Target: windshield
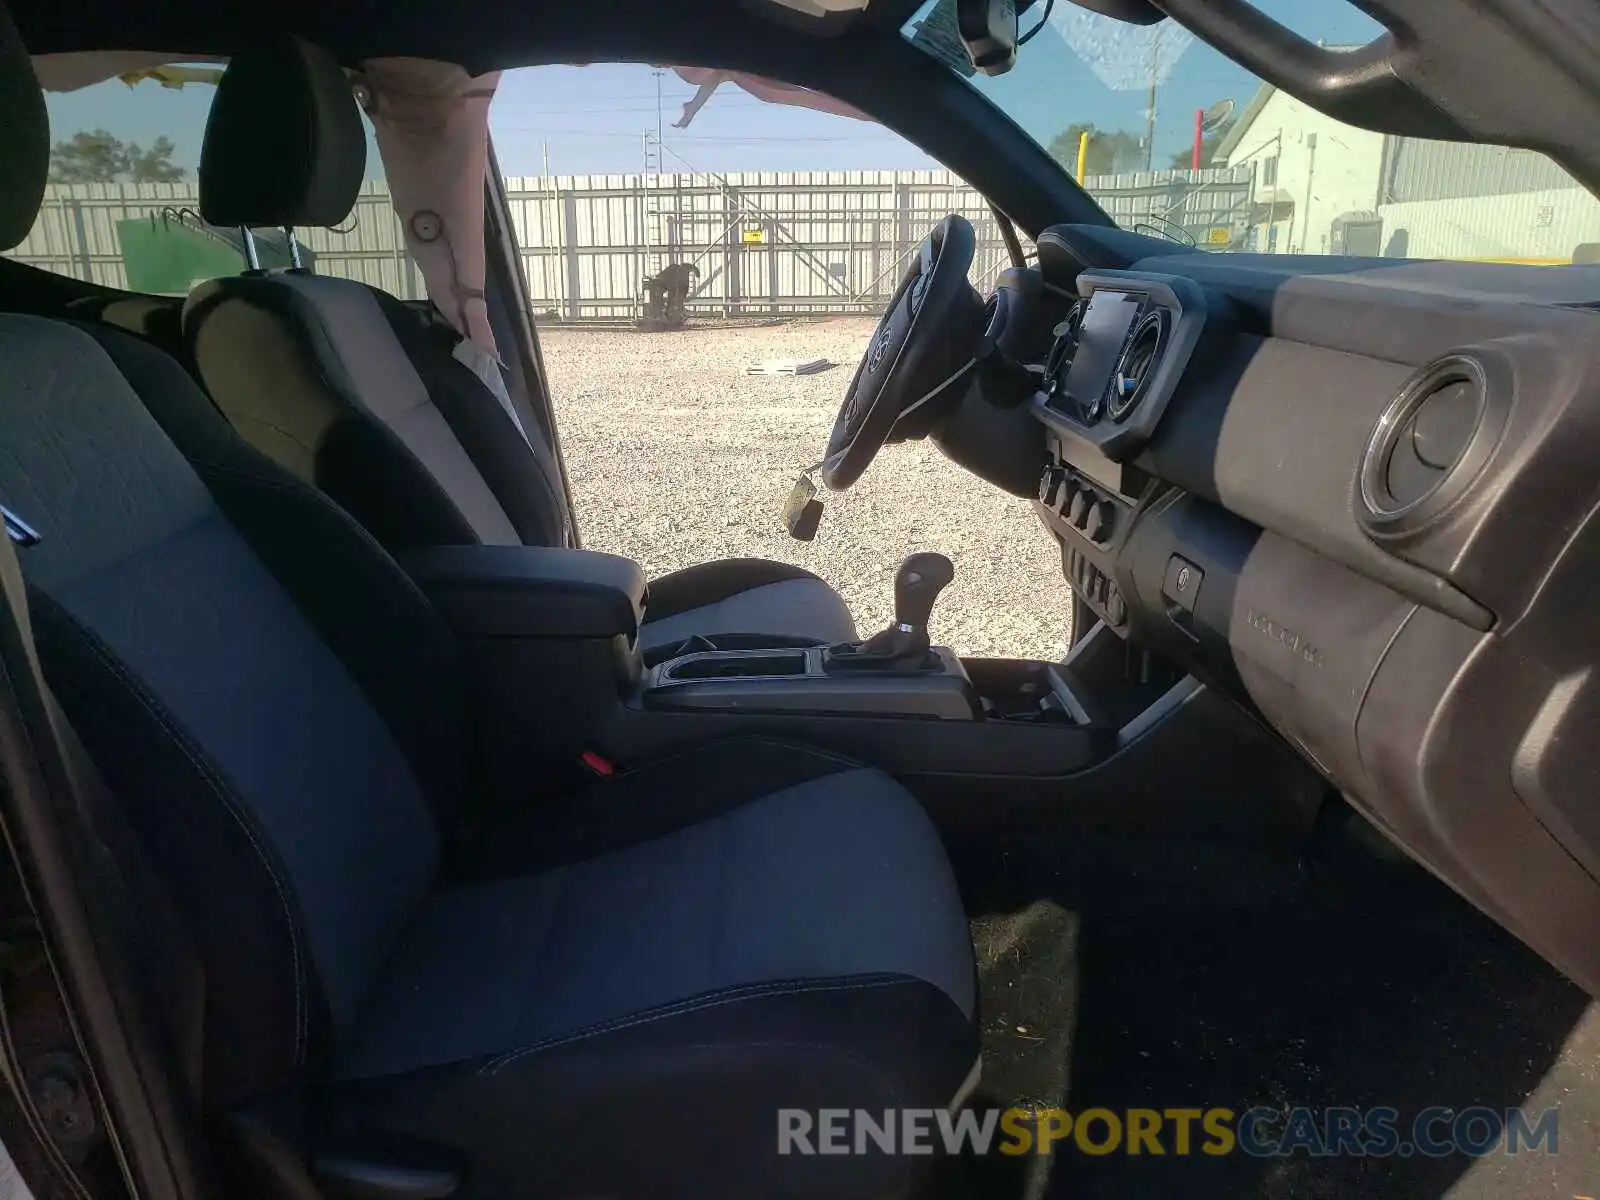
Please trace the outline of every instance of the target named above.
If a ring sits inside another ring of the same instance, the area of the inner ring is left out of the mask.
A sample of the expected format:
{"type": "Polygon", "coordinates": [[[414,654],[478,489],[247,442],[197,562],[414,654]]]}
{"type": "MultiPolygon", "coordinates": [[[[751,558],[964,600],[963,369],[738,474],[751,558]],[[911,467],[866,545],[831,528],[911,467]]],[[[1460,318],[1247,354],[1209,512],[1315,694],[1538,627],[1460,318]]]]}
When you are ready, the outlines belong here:
{"type": "MultiPolygon", "coordinates": [[[[1170,20],[1142,28],[1089,12],[1069,0],[1039,1],[1018,19],[1025,43],[1011,72],[994,78],[973,72],[954,28],[954,0],[928,0],[905,26],[905,37],[967,79],[1076,177],[1118,225],[1213,250],[1463,259],[1556,265],[1600,260],[1600,203],[1555,162],[1533,151],[1384,135],[1342,124],[1263,82],[1170,20]]],[[[1333,49],[1364,46],[1383,30],[1345,0],[1254,0],[1259,9],[1303,36],[1333,49]]]]}

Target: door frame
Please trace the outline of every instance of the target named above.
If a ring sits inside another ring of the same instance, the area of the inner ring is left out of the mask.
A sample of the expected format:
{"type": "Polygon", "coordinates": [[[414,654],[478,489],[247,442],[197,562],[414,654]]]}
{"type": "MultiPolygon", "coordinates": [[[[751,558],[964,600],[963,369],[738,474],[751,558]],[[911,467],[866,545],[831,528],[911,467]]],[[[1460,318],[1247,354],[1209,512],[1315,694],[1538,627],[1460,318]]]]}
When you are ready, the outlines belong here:
{"type": "Polygon", "coordinates": [[[493,141],[486,129],[488,148],[485,178],[485,304],[507,374],[511,400],[525,426],[542,434],[559,475],[562,521],[567,547],[582,547],[566,461],[563,453],[550,382],[532,313],[515,223],[493,141]]]}

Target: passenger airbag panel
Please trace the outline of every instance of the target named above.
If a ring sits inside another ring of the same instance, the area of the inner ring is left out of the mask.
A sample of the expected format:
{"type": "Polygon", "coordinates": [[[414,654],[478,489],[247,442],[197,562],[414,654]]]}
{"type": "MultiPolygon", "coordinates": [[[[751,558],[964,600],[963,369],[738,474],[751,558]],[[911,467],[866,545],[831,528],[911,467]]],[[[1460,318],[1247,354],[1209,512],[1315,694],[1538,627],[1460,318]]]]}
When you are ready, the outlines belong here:
{"type": "Polygon", "coordinates": [[[1133,567],[1132,591],[1139,599],[1139,633],[1209,678],[1232,685],[1246,694],[1277,728],[1342,787],[1359,791],[1363,779],[1355,739],[1356,722],[1364,692],[1391,639],[1415,606],[1412,601],[1275,533],[1265,532],[1197,496],[1176,493],[1149,513],[1133,536],[1126,559],[1133,567]]]}
{"type": "Polygon", "coordinates": [[[1259,538],[1238,581],[1229,634],[1238,673],[1251,698],[1281,732],[1306,753],[1328,777],[1349,792],[1366,788],[1356,741],[1356,725],[1364,695],[1388,645],[1416,605],[1392,591],[1273,533],[1259,538]]]}

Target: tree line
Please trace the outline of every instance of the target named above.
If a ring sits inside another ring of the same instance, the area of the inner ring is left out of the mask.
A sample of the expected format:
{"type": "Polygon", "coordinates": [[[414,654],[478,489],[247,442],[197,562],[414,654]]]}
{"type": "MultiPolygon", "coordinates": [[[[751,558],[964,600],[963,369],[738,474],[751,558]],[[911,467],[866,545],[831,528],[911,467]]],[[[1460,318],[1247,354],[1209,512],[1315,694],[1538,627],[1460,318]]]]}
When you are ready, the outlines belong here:
{"type": "Polygon", "coordinates": [[[177,183],[188,178],[188,169],[170,161],[177,147],[166,135],[158,136],[147,148],[137,142],[125,142],[103,129],[76,132],[70,139],[56,142],[52,148],[49,179],[58,183],[177,183]]]}

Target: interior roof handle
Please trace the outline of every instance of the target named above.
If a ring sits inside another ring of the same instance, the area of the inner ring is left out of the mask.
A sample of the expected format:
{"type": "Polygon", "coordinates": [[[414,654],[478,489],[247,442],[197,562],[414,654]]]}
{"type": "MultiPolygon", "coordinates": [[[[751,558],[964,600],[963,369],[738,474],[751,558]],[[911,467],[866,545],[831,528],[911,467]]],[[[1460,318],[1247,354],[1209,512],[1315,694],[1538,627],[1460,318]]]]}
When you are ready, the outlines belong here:
{"type": "Polygon", "coordinates": [[[1359,49],[1337,50],[1314,43],[1262,12],[1251,0],[1149,0],[1171,18],[1261,78],[1347,124],[1394,135],[1517,146],[1545,152],[1592,187],[1600,185],[1600,90],[1591,54],[1600,44],[1600,9],[1563,0],[1480,0],[1446,5],[1437,0],[1350,0],[1387,31],[1359,49]]]}
{"type": "Polygon", "coordinates": [[[1265,80],[1349,123],[1412,136],[1463,139],[1468,132],[1402,79],[1399,67],[1404,51],[1393,29],[1356,50],[1334,50],[1314,43],[1264,13],[1247,0],[1152,0],[1170,17],[1265,80]]]}

